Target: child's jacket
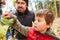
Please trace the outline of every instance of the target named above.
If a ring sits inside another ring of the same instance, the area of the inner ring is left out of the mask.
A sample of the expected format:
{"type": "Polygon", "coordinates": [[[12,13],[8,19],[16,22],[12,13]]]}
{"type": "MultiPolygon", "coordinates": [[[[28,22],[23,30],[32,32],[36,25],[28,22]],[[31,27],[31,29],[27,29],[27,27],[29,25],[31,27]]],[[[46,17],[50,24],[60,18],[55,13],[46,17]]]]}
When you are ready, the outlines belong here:
{"type": "Polygon", "coordinates": [[[39,33],[35,31],[34,30],[34,29],[30,27],[24,26],[17,20],[16,16],[12,15],[12,17],[15,21],[16,22],[12,25],[11,26],[16,30],[22,34],[27,37],[27,40],[60,40],[60,39],[56,37],[57,36],[53,34],[52,36],[52,33],[48,31],[44,34],[39,33]]]}
{"type": "Polygon", "coordinates": [[[28,33],[28,40],[58,40],[54,38],[55,37],[49,36],[49,35],[45,33],[45,34],[38,33],[36,30],[35,32],[33,28],[32,27],[28,33]]]}
{"type": "Polygon", "coordinates": [[[57,38],[53,36],[46,33],[44,34],[39,33],[32,28],[31,28],[29,32],[28,31],[28,36],[27,40],[60,40],[60,39],[57,38]]]}

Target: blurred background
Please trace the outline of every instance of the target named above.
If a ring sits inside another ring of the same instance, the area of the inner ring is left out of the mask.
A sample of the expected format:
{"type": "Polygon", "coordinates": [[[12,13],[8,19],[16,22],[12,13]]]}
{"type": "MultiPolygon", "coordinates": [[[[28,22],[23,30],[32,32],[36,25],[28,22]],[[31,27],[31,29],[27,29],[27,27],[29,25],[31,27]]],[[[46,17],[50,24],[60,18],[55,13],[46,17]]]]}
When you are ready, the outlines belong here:
{"type": "Polygon", "coordinates": [[[60,0],[29,0],[29,9],[33,10],[34,11],[45,8],[50,8],[54,13],[55,17],[60,17],[60,0]]]}
{"type": "MultiPolygon", "coordinates": [[[[31,10],[35,12],[40,9],[47,8],[51,8],[49,9],[53,10],[55,17],[60,17],[60,0],[29,0],[29,7],[28,5],[29,10],[31,10]]],[[[2,6],[3,12],[5,11],[10,11],[15,10],[15,6],[16,8],[15,4],[15,0],[5,0],[6,2],[5,6],[2,6]],[[7,9],[8,10],[6,10],[6,9],[7,9]]]]}

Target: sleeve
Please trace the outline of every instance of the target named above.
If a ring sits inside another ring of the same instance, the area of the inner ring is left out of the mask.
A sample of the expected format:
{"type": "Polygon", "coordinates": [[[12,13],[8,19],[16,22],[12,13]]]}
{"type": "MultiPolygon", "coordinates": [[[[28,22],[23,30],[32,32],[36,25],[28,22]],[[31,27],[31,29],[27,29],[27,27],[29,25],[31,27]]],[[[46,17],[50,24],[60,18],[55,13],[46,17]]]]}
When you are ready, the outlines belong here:
{"type": "Polygon", "coordinates": [[[25,36],[27,36],[28,32],[30,28],[31,27],[24,26],[19,22],[16,16],[12,15],[10,16],[15,20],[12,27],[19,32],[25,36]]]}

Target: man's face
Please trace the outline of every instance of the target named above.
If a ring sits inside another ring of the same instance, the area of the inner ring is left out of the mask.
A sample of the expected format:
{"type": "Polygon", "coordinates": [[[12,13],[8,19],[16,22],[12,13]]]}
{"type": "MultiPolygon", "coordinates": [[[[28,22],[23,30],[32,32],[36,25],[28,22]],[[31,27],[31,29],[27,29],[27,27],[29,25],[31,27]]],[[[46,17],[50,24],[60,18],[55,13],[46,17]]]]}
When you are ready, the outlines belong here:
{"type": "Polygon", "coordinates": [[[38,17],[40,16],[36,17],[34,24],[34,29],[37,31],[42,32],[47,30],[48,26],[46,23],[45,18],[43,17],[38,17]]]}
{"type": "Polygon", "coordinates": [[[23,13],[23,11],[24,13],[27,7],[27,5],[25,1],[23,0],[18,0],[16,3],[17,9],[18,11],[23,13]]]}

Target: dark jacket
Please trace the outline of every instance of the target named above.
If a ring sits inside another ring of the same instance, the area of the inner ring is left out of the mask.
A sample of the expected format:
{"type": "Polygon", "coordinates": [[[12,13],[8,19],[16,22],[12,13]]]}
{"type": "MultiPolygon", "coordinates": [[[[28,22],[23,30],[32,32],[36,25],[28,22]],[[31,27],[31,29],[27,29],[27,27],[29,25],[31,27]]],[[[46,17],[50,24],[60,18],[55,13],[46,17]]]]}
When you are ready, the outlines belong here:
{"type": "MultiPolygon", "coordinates": [[[[14,14],[18,17],[16,18],[20,21],[18,22],[21,22],[22,25],[31,27],[32,25],[32,20],[33,22],[35,18],[35,14],[31,11],[30,11],[27,9],[23,15],[21,12],[17,11],[16,10],[14,14]]],[[[17,39],[26,39],[26,37],[20,33],[18,32],[16,36],[17,39]]],[[[8,37],[10,33],[8,28],[7,36],[5,37],[8,37]]],[[[13,30],[12,34],[14,35],[15,30],[13,28],[12,32],[13,30]]]]}
{"type": "MultiPolygon", "coordinates": [[[[32,21],[34,21],[35,17],[34,13],[32,11],[28,11],[28,10],[24,13],[26,14],[23,14],[19,12],[16,13],[15,15],[16,15],[18,20],[20,21],[22,25],[26,26],[30,26],[31,28],[32,24],[32,21]]],[[[19,39],[25,39],[26,37],[20,33],[17,33],[16,38],[19,39]]]]}

